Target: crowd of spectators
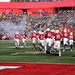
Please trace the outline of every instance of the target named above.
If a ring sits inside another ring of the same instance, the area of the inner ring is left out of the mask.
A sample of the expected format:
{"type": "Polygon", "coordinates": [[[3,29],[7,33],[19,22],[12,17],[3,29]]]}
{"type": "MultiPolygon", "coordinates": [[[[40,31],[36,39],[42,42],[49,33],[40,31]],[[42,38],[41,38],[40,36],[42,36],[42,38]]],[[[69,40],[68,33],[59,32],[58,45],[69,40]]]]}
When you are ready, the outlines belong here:
{"type": "Polygon", "coordinates": [[[54,13],[54,16],[46,16],[48,15],[44,16],[31,16],[27,14],[25,15],[26,14],[22,14],[16,13],[18,14],[8,13],[0,13],[0,36],[4,35],[5,33],[5,35],[10,37],[13,38],[14,33],[17,31],[21,32],[20,33],[20,35],[23,31],[27,31],[26,32],[29,38],[31,35],[31,31],[36,30],[37,31],[41,29],[44,30],[48,28],[48,27],[52,28],[63,27],[67,25],[69,25],[74,28],[75,26],[75,10],[61,10],[59,11],[54,13]]]}
{"type": "MultiPolygon", "coordinates": [[[[13,38],[14,36],[13,37],[14,33],[16,33],[16,31],[22,32],[24,29],[24,25],[25,27],[23,20],[23,15],[19,13],[2,13],[1,11],[0,16],[0,36],[4,35],[3,36],[4,38],[4,36],[13,38]]],[[[0,37],[0,39],[1,39],[1,38],[0,37]]]]}
{"type": "Polygon", "coordinates": [[[73,27],[75,26],[75,20],[74,22],[75,16],[75,11],[73,10],[61,10],[57,13],[56,14],[55,18],[51,21],[51,25],[56,26],[58,27],[63,26],[63,27],[69,24],[70,25],[73,27]]]}
{"type": "Polygon", "coordinates": [[[61,1],[65,1],[63,0],[11,0],[11,2],[51,2],[54,1],[52,2],[61,1]]]}

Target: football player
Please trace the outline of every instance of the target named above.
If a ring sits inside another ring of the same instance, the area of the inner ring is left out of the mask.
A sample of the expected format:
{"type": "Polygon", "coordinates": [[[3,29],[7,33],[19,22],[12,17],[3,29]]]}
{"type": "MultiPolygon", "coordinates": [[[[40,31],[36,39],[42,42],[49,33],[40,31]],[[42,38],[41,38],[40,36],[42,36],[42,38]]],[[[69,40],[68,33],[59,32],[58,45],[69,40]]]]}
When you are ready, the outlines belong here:
{"type": "Polygon", "coordinates": [[[45,48],[45,37],[44,32],[41,31],[39,34],[39,48],[46,53],[45,48]]]}
{"type": "Polygon", "coordinates": [[[26,35],[27,37],[26,32],[23,32],[22,37],[21,35],[22,39],[22,40],[24,48],[26,47],[26,35]]]}
{"type": "Polygon", "coordinates": [[[73,41],[73,37],[74,39],[73,34],[73,32],[70,32],[69,38],[70,50],[71,51],[72,51],[73,41]]]}
{"type": "Polygon", "coordinates": [[[59,53],[59,56],[61,56],[60,44],[61,36],[58,30],[56,30],[55,37],[54,45],[54,49],[59,53]]]}
{"type": "Polygon", "coordinates": [[[66,47],[68,44],[68,35],[69,35],[67,30],[66,29],[65,27],[63,34],[63,43],[64,47],[63,51],[65,51],[66,47]]]}
{"type": "Polygon", "coordinates": [[[34,31],[32,33],[32,37],[31,37],[32,39],[32,43],[34,47],[34,49],[36,49],[36,45],[37,33],[38,32],[34,31]]]}
{"type": "Polygon", "coordinates": [[[45,33],[46,37],[46,43],[47,49],[47,51],[49,46],[50,53],[51,53],[53,41],[53,34],[52,36],[51,32],[49,27],[45,33]]]}
{"type": "Polygon", "coordinates": [[[14,38],[15,42],[16,49],[17,48],[19,48],[19,43],[20,35],[18,30],[15,34],[14,38]]]}

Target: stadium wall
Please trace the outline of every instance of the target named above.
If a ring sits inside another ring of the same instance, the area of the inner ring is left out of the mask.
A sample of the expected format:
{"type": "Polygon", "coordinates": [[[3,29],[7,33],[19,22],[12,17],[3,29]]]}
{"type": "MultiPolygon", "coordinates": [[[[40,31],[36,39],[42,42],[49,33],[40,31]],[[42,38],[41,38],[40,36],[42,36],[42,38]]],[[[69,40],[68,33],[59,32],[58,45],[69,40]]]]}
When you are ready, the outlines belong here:
{"type": "Polygon", "coordinates": [[[12,9],[20,10],[27,9],[25,10],[32,9],[46,9],[55,8],[68,7],[75,7],[75,0],[63,0],[65,1],[53,2],[0,2],[0,11],[2,11],[6,9],[7,11],[7,9],[11,9],[14,10],[12,9]]]}

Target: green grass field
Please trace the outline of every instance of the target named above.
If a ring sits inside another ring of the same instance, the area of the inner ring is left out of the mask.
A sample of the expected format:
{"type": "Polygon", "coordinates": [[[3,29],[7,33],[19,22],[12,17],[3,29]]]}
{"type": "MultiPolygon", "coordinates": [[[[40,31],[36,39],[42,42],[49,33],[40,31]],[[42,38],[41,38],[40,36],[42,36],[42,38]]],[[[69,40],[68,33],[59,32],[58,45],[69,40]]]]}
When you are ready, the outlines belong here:
{"type": "MultiPolygon", "coordinates": [[[[54,52],[51,53],[53,54],[44,54],[44,53],[40,51],[38,47],[37,48],[36,50],[33,49],[32,44],[31,42],[27,42],[27,46],[29,47],[25,48],[22,48],[16,49],[14,45],[14,41],[12,40],[3,40],[5,41],[0,41],[0,62],[37,62],[52,63],[69,63],[74,64],[75,62],[75,49],[73,46],[73,51],[69,51],[68,48],[64,53],[61,49],[62,53],[62,56],[60,57],[59,58],[58,53],[54,52]]],[[[22,42],[20,42],[20,46],[22,46],[22,42]]]]}

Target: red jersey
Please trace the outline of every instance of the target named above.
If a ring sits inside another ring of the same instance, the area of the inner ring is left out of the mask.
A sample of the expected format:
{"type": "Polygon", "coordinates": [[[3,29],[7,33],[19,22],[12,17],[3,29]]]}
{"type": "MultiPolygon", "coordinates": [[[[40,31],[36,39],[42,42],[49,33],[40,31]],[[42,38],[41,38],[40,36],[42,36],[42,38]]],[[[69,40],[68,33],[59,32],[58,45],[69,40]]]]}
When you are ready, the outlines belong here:
{"type": "Polygon", "coordinates": [[[73,34],[75,38],[75,29],[74,27],[73,34]]]}
{"type": "Polygon", "coordinates": [[[36,38],[37,37],[37,33],[36,32],[32,32],[32,38],[36,38]]]}
{"type": "Polygon", "coordinates": [[[65,27],[68,33],[72,32],[72,27],[69,25],[68,25],[65,27]]]}
{"type": "Polygon", "coordinates": [[[15,39],[19,39],[20,37],[20,35],[19,34],[15,34],[15,39]]]}
{"type": "Polygon", "coordinates": [[[45,31],[44,34],[45,34],[45,38],[47,38],[47,35],[49,31],[45,31]]]}
{"type": "Polygon", "coordinates": [[[39,34],[39,40],[44,40],[45,38],[44,34],[39,34]]]}
{"type": "Polygon", "coordinates": [[[37,37],[41,36],[40,35],[39,31],[37,34],[37,37]]]}
{"type": "Polygon", "coordinates": [[[55,36],[55,33],[53,32],[50,33],[52,34],[50,35],[55,36]]]}
{"type": "Polygon", "coordinates": [[[63,36],[63,32],[60,32],[61,38],[62,40],[63,36]]]}
{"type": "Polygon", "coordinates": [[[26,38],[26,35],[24,34],[22,34],[22,38],[26,38]]]}
{"type": "Polygon", "coordinates": [[[56,33],[55,36],[55,41],[60,41],[61,38],[60,33],[56,33]]]}
{"type": "Polygon", "coordinates": [[[63,32],[63,38],[68,38],[68,32],[63,32]]]}
{"type": "Polygon", "coordinates": [[[47,38],[52,38],[52,36],[51,31],[48,31],[46,32],[47,38]]]}
{"type": "Polygon", "coordinates": [[[49,31],[45,31],[45,35],[47,35],[49,31]]]}
{"type": "Polygon", "coordinates": [[[70,34],[69,39],[69,40],[73,40],[73,34],[70,34]]]}

